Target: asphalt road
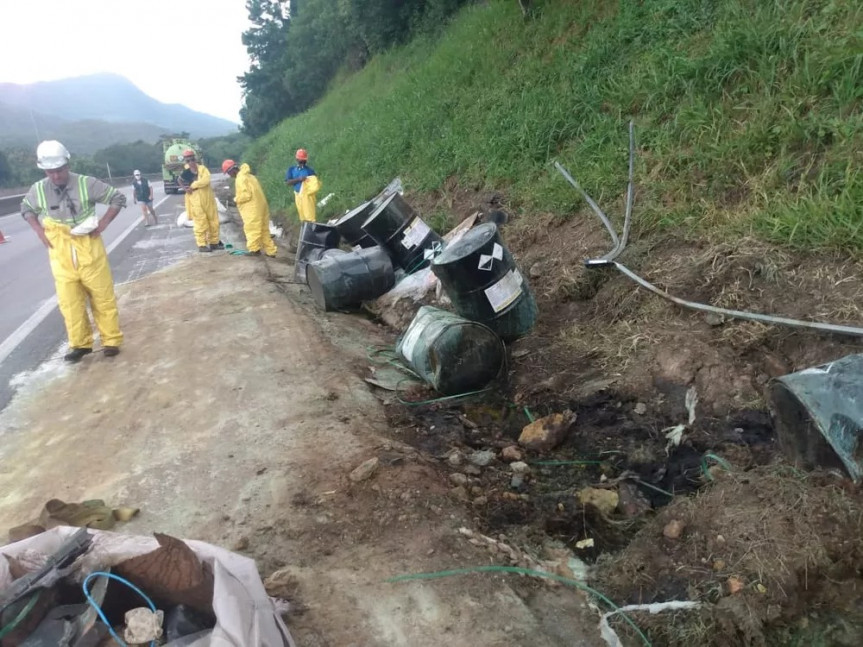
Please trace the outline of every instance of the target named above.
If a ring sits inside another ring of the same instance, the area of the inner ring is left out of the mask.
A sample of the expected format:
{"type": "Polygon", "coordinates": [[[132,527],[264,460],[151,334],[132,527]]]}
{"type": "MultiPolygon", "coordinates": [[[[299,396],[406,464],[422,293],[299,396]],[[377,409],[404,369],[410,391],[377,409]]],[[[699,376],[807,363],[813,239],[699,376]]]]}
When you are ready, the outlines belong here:
{"type": "MultiPolygon", "coordinates": [[[[35,369],[44,361],[65,348],[65,331],[61,317],[53,301],[55,294],[46,249],[19,214],[0,217],[0,229],[10,242],[0,245],[0,411],[4,408],[14,393],[16,376],[35,369]],[[40,314],[47,314],[43,319],[34,325],[40,314]]],[[[144,229],[139,205],[132,204],[130,187],[120,189],[129,197],[127,208],[121,211],[104,235],[116,284],[139,278],[151,272],[176,262],[196,249],[191,229],[175,227],[177,216],[182,209],[183,196],[165,196],[160,183],[154,183],[154,202],[160,225],[144,229]]],[[[98,205],[98,215],[103,214],[106,208],[98,205]]]]}

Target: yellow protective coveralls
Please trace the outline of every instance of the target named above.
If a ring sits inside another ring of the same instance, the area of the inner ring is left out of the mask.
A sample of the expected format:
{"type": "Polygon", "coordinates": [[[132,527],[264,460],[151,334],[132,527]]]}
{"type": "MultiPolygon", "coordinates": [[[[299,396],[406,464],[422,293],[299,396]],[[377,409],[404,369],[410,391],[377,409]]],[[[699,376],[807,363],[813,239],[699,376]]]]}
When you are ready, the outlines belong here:
{"type": "Polygon", "coordinates": [[[268,256],[275,256],[277,248],[271,236],[269,229],[270,214],[267,200],[259,181],[250,171],[249,165],[244,163],[240,167],[239,171],[235,179],[235,200],[242,219],[247,246],[247,250],[253,252],[260,251],[262,247],[268,256]]]}
{"type": "Polygon", "coordinates": [[[87,310],[88,301],[103,346],[119,347],[124,339],[120,327],[112,274],[102,237],[79,236],[70,234],[72,227],[95,215],[95,202],[121,207],[125,206],[125,196],[96,178],[70,173],[68,184],[62,191],[51,184],[47,178],[34,184],[22,202],[22,214],[41,216],[45,233],[52,246],[49,250],[49,261],[54,278],[59,307],[65,323],[69,346],[73,348],[93,348],[93,332],[87,310]]]}
{"type": "Polygon", "coordinates": [[[210,182],[210,171],[202,165],[198,163],[198,179],[189,185],[195,191],[185,194],[185,205],[188,216],[193,222],[193,230],[197,246],[204,247],[217,244],[220,240],[220,227],[215,197],[210,182]]]}
{"type": "Polygon", "coordinates": [[[321,187],[321,183],[319,179],[316,175],[309,175],[301,184],[301,190],[295,193],[295,203],[297,207],[300,221],[316,222],[316,196],[321,187]]]}

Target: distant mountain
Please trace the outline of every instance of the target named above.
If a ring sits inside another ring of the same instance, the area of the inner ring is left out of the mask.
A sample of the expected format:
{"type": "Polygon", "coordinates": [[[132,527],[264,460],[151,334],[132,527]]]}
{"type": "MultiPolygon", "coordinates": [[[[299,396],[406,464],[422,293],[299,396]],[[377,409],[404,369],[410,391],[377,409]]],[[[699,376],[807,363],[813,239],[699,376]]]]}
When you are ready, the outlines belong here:
{"type": "Polygon", "coordinates": [[[111,74],[97,74],[81,77],[29,84],[0,83],[0,113],[0,141],[22,133],[6,123],[6,113],[19,122],[23,111],[29,124],[19,125],[32,133],[34,129],[29,116],[30,111],[39,114],[60,132],[71,122],[89,121],[91,128],[94,120],[116,124],[112,132],[118,134],[137,129],[142,133],[121,141],[133,141],[140,139],[154,141],[158,136],[153,137],[154,128],[158,133],[187,131],[195,138],[218,136],[236,132],[238,127],[235,123],[190,109],[183,105],[162,103],[147,95],[124,77],[111,74]]]}
{"type": "Polygon", "coordinates": [[[89,154],[117,143],[126,143],[141,140],[151,143],[158,141],[160,135],[170,130],[148,123],[113,123],[96,120],[71,121],[57,117],[10,106],[0,103],[0,149],[7,149],[19,147],[35,149],[38,142],[44,139],[57,139],[63,142],[73,154],[89,154]]]}

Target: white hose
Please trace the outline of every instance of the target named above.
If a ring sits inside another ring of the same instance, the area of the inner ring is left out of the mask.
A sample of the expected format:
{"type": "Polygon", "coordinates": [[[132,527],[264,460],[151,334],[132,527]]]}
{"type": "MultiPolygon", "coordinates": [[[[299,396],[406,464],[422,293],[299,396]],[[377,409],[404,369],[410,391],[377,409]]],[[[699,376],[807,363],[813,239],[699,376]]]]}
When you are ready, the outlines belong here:
{"type": "Polygon", "coordinates": [[[629,127],[630,142],[629,177],[623,235],[619,237],[607,217],[593,200],[558,161],[553,164],[563,176],[575,189],[579,191],[607,229],[611,237],[614,246],[611,251],[596,259],[585,260],[585,268],[595,268],[612,266],[644,288],[680,306],[700,311],[714,313],[734,318],[799,328],[813,329],[825,332],[857,336],[863,336],[863,328],[795,319],[746,311],[732,310],[686,300],[671,295],[647,281],[620,263],[614,261],[624,250],[629,237],[634,191],[633,181],[634,151],[634,123],[630,120],[629,127]]]}

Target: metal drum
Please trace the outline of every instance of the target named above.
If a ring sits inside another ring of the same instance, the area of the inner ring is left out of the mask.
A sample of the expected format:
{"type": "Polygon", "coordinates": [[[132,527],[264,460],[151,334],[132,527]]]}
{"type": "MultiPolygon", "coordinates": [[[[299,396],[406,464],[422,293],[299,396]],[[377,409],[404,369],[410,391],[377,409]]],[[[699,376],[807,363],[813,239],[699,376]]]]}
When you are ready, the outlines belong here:
{"type": "Polygon", "coordinates": [[[362,229],[362,225],[375,209],[371,200],[351,210],[335,223],[335,226],[344,241],[356,251],[359,248],[369,248],[377,245],[376,241],[372,238],[362,229]]]}
{"type": "Polygon", "coordinates": [[[448,246],[432,261],[431,269],[438,278],[459,315],[468,319],[485,324],[507,342],[527,334],[534,324],[537,316],[537,305],[527,282],[517,267],[511,254],[503,244],[497,226],[493,223],[484,223],[474,228],[457,241],[448,246]]]}
{"type": "Polygon", "coordinates": [[[304,283],[306,282],[306,267],[309,262],[320,259],[325,250],[337,248],[340,241],[340,235],[335,227],[321,223],[303,222],[302,224],[295,262],[295,280],[304,283]]]}
{"type": "Polygon", "coordinates": [[[359,305],[363,301],[373,299],[388,291],[395,284],[392,262],[386,251],[380,245],[351,252],[346,252],[336,255],[330,255],[330,249],[321,260],[309,264],[307,270],[308,284],[316,304],[325,311],[335,310],[359,305]]]}
{"type": "Polygon", "coordinates": [[[414,371],[440,393],[444,395],[458,395],[482,389],[498,376],[503,366],[505,353],[502,342],[495,333],[485,325],[465,319],[447,311],[429,306],[422,306],[398,344],[396,350],[409,364],[414,371]]]}
{"type": "Polygon", "coordinates": [[[427,266],[432,257],[441,251],[442,240],[413,210],[398,193],[393,193],[382,202],[362,225],[362,229],[378,243],[386,248],[396,264],[410,273],[427,266]]]}

